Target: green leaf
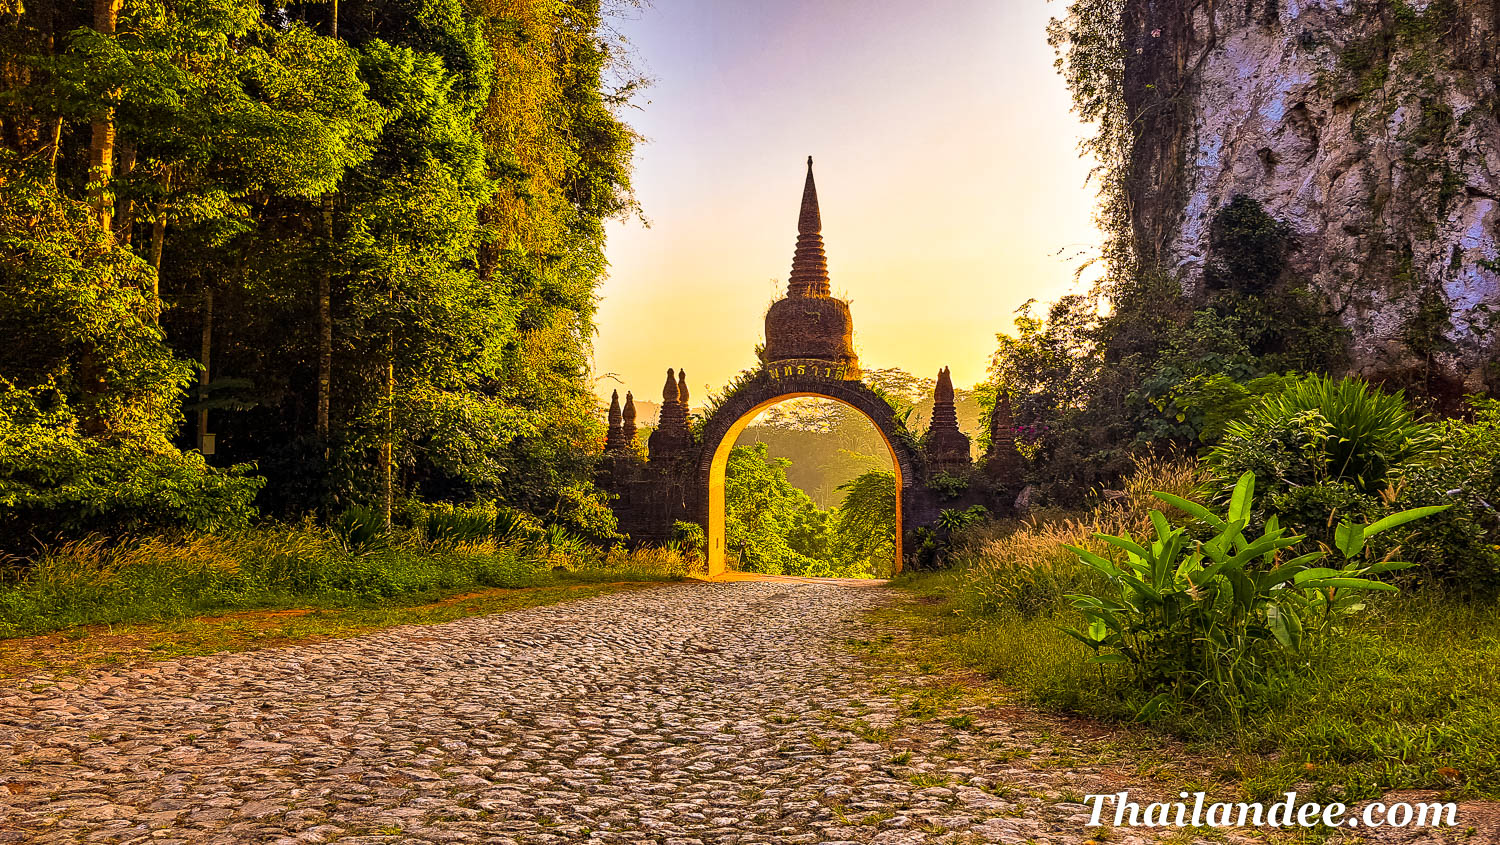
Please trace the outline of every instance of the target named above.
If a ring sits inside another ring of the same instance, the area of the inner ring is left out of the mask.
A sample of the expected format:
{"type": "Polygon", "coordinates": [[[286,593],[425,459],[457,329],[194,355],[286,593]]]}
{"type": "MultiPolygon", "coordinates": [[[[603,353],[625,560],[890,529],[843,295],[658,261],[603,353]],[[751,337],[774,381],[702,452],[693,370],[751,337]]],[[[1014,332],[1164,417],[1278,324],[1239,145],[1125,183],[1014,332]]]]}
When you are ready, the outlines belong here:
{"type": "Polygon", "coordinates": [[[1319,589],[1327,587],[1335,587],[1351,589],[1362,589],[1395,592],[1399,592],[1399,588],[1386,583],[1369,579],[1346,577],[1319,578],[1300,585],[1307,588],[1319,589]]]}
{"type": "Polygon", "coordinates": [[[1143,560],[1149,560],[1153,557],[1144,547],[1127,537],[1097,533],[1092,536],[1109,544],[1133,554],[1143,560]]]}
{"type": "Polygon", "coordinates": [[[1165,502],[1214,527],[1220,527],[1224,525],[1224,521],[1205,507],[1199,504],[1175,495],[1155,490],[1152,495],[1165,502]]]}
{"type": "Polygon", "coordinates": [[[1253,471],[1245,471],[1237,481],[1231,497],[1227,518],[1230,522],[1242,522],[1248,519],[1255,483],[1255,477],[1253,471]]]}
{"type": "Polygon", "coordinates": [[[1122,571],[1109,561],[1101,556],[1080,547],[1064,544],[1063,547],[1074,553],[1082,562],[1094,568],[1112,579],[1116,579],[1122,576],[1122,571]]]}
{"type": "Polygon", "coordinates": [[[1448,509],[1452,505],[1440,505],[1415,508],[1389,515],[1363,529],[1366,537],[1448,509]]]}
{"type": "Polygon", "coordinates": [[[1364,549],[1366,530],[1362,525],[1346,522],[1340,522],[1335,530],[1335,545],[1345,558],[1354,558],[1364,549]]]}
{"type": "Polygon", "coordinates": [[[1136,721],[1146,721],[1153,718],[1158,714],[1162,707],[1170,698],[1169,693],[1160,693],[1148,701],[1137,713],[1135,717],[1136,721]]]}
{"type": "Polygon", "coordinates": [[[1102,642],[1093,640],[1078,631],[1068,628],[1059,627],[1059,630],[1079,641],[1091,649],[1096,650],[1102,646],[1102,642]]]}

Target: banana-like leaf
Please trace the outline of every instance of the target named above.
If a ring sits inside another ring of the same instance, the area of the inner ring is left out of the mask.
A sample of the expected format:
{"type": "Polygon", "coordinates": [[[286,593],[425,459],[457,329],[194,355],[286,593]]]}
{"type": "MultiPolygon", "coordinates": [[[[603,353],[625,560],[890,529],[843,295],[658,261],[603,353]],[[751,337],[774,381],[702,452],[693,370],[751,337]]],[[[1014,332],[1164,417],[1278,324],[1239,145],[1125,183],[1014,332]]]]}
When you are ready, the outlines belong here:
{"type": "Polygon", "coordinates": [[[1201,520],[1216,528],[1221,527],[1225,524],[1223,519],[1214,514],[1202,505],[1172,494],[1160,491],[1153,491],[1152,495],[1160,500],[1181,510],[1196,518],[1201,520]]]}
{"type": "Polygon", "coordinates": [[[1261,537],[1228,560],[1232,565],[1243,565],[1255,558],[1271,552],[1296,545],[1302,539],[1298,537],[1282,538],[1273,538],[1261,537]]]}
{"type": "Polygon", "coordinates": [[[1095,533],[1093,536],[1111,545],[1136,555],[1143,561],[1149,560],[1154,556],[1143,547],[1129,538],[1099,533],[1095,533]]]}
{"type": "Polygon", "coordinates": [[[1448,509],[1452,505],[1440,505],[1415,508],[1386,516],[1365,528],[1365,535],[1369,536],[1448,509]]]}
{"type": "Polygon", "coordinates": [[[1136,721],[1145,721],[1154,718],[1160,710],[1164,703],[1169,700],[1170,696],[1166,693],[1162,693],[1155,696],[1147,702],[1137,713],[1135,717],[1136,721]]]}
{"type": "Polygon", "coordinates": [[[1059,630],[1079,641],[1091,649],[1096,650],[1101,647],[1103,643],[1092,640],[1083,634],[1073,629],[1060,627],[1059,630]]]}
{"type": "Polygon", "coordinates": [[[1364,525],[1346,522],[1340,522],[1336,528],[1334,538],[1336,547],[1346,559],[1355,557],[1363,550],[1365,543],[1366,529],[1364,525]]]}
{"type": "Polygon", "coordinates": [[[1326,554],[1321,551],[1304,554],[1287,562],[1260,577],[1262,586],[1281,583],[1292,579],[1299,573],[1306,570],[1308,564],[1322,559],[1326,554]]]}
{"type": "Polygon", "coordinates": [[[1195,586],[1201,587],[1216,578],[1228,564],[1227,562],[1220,562],[1196,572],[1187,573],[1186,577],[1195,586]]]}
{"type": "Polygon", "coordinates": [[[1158,541],[1165,543],[1169,536],[1174,533],[1164,515],[1157,510],[1153,509],[1149,512],[1149,517],[1157,534],[1158,541]]]}
{"type": "Polygon", "coordinates": [[[1277,605],[1273,603],[1266,606],[1267,626],[1278,641],[1285,647],[1294,649],[1292,634],[1287,621],[1288,614],[1277,605]]]}
{"type": "Polygon", "coordinates": [[[1305,588],[1318,589],[1329,587],[1334,587],[1399,592],[1398,588],[1393,585],[1369,579],[1350,577],[1333,577],[1312,580],[1298,585],[1305,588]]]}
{"type": "Polygon", "coordinates": [[[1305,581],[1330,577],[1336,577],[1342,574],[1341,570],[1332,569],[1327,567],[1313,567],[1302,570],[1294,576],[1294,582],[1301,587],[1305,581]]]}
{"type": "Polygon", "coordinates": [[[1080,547],[1064,544],[1064,548],[1074,553],[1084,563],[1094,568],[1112,579],[1118,578],[1123,575],[1122,571],[1111,562],[1101,556],[1080,547]]]}
{"type": "Polygon", "coordinates": [[[1227,516],[1228,521],[1235,522],[1247,522],[1255,484],[1255,477],[1253,471],[1246,471],[1237,481],[1232,494],[1227,516]]]}

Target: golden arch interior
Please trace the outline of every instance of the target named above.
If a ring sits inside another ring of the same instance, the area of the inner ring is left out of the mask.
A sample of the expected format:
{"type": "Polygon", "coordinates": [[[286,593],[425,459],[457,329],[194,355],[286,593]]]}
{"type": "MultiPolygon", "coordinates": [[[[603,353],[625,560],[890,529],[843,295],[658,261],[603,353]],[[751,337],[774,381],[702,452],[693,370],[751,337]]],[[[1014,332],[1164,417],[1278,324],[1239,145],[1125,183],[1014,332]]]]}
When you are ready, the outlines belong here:
{"type": "Polygon", "coordinates": [[[857,411],[871,423],[889,452],[896,481],[895,549],[893,574],[899,573],[903,559],[902,497],[905,484],[900,461],[889,439],[876,420],[855,405],[833,396],[816,392],[795,392],[777,396],[759,403],[736,420],[715,447],[709,470],[706,533],[707,557],[707,575],[712,578],[727,572],[725,484],[728,458],[741,433],[766,408],[796,398],[817,398],[832,401],[857,411]]]}

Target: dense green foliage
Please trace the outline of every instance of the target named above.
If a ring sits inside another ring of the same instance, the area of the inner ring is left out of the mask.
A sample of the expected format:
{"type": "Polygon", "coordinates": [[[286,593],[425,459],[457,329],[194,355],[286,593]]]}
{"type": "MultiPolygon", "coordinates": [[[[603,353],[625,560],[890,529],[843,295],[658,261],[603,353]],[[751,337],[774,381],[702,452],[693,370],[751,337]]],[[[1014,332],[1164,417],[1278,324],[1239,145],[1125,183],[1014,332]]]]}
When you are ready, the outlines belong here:
{"type": "Polygon", "coordinates": [[[792,485],[786,476],[790,460],[771,457],[765,443],[747,447],[735,447],[729,456],[725,483],[726,521],[726,550],[736,569],[771,574],[842,577],[884,576],[892,570],[894,549],[896,492],[893,473],[878,470],[859,476],[847,485],[845,502],[831,511],[819,509],[808,494],[792,485]]]}
{"type": "MultiPolygon", "coordinates": [[[[1499,796],[1500,690],[1490,666],[1500,653],[1492,600],[1460,602],[1434,591],[1306,589],[1315,579],[1339,579],[1341,567],[1363,568],[1385,562],[1382,540],[1429,531],[1451,519],[1461,506],[1357,537],[1345,530],[1341,548],[1320,549],[1308,539],[1281,552],[1281,567],[1312,551],[1325,553],[1325,561],[1300,561],[1303,583],[1276,589],[1263,559],[1241,560],[1248,580],[1209,578],[1202,568],[1179,577],[1177,567],[1198,553],[1211,568],[1207,545],[1236,525],[1246,546],[1213,550],[1238,554],[1263,535],[1239,520],[1224,522],[1222,510],[1192,504],[1202,476],[1192,464],[1149,461],[1125,479],[1123,496],[1084,514],[985,528],[958,545],[953,569],[904,577],[904,582],[930,598],[919,606],[921,629],[935,633],[940,656],[991,674],[1031,703],[1123,721],[1145,720],[1158,730],[1198,743],[1224,758],[1220,777],[1254,800],[1292,789],[1350,799],[1377,796],[1391,789],[1441,789],[1460,796],[1499,796]],[[1091,608],[1119,605],[1114,621],[1080,612],[1079,603],[1091,608]],[[1109,562],[1103,571],[1085,564],[1071,548],[1109,562]],[[1141,538],[1136,550],[1102,535],[1141,538]],[[1159,507],[1168,543],[1148,514],[1159,507]],[[1101,647],[1086,647],[1064,631],[1070,628],[1101,647]],[[1107,645],[1115,633],[1128,652],[1107,645]],[[1144,568],[1139,587],[1125,579],[1144,568]],[[1226,697],[1217,677],[1233,680],[1226,697]],[[1355,548],[1367,538],[1370,555],[1355,548]],[[1163,501],[1150,490],[1172,491],[1163,501]]],[[[1396,580],[1414,570],[1353,576],[1396,580]]],[[[1242,519],[1255,510],[1247,494],[1239,506],[1242,519]]]]}
{"type": "Polygon", "coordinates": [[[1094,535],[1112,549],[1110,558],[1075,545],[1068,547],[1085,564],[1101,572],[1111,587],[1106,595],[1076,594],[1069,596],[1087,624],[1082,630],[1065,630],[1095,652],[1093,663],[1129,665],[1131,682],[1142,692],[1157,694],[1142,708],[1142,716],[1152,716],[1163,702],[1210,698],[1237,722],[1242,709],[1255,704],[1270,679],[1294,669],[1296,657],[1364,607],[1363,592],[1396,590],[1375,576],[1411,566],[1403,562],[1366,560],[1366,538],[1443,510],[1442,505],[1393,514],[1371,525],[1341,521],[1335,533],[1340,561],[1337,567],[1322,565],[1332,552],[1326,547],[1308,550],[1305,536],[1286,531],[1270,516],[1259,536],[1249,531],[1256,476],[1248,471],[1238,479],[1222,517],[1201,504],[1164,492],[1156,496],[1192,517],[1176,527],[1158,510],[1149,511],[1154,537],[1094,535]],[[1189,527],[1205,527],[1208,539],[1190,539],[1189,527]]]}
{"type": "Polygon", "coordinates": [[[11,552],[84,529],[114,531],[243,523],[255,505],[266,515],[332,514],[359,503],[385,512],[404,499],[494,500],[601,537],[614,526],[590,480],[589,455],[600,433],[587,371],[596,286],[603,273],[604,220],[632,209],[628,173],[633,135],[613,114],[635,83],[617,91],[604,81],[612,60],[598,0],[397,0],[352,4],[211,0],[136,0],[88,5],[44,0],[0,12],[0,126],[0,320],[10,343],[0,353],[0,529],[11,552]],[[218,437],[209,462],[185,451],[200,446],[194,421],[218,437]]]}

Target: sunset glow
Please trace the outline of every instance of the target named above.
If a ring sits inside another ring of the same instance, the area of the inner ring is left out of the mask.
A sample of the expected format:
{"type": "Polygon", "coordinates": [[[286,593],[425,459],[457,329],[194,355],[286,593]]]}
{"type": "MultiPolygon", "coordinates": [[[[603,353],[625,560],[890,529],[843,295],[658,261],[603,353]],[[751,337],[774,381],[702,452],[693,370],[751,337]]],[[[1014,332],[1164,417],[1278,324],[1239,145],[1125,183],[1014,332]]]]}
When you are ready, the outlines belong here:
{"type": "Polygon", "coordinates": [[[982,380],[996,332],[1010,328],[1014,310],[1028,299],[1050,300],[1078,286],[1073,271],[1095,251],[1099,236],[1091,221],[1094,192],[1076,145],[1086,129],[1072,113],[1045,37],[1046,20],[1058,10],[1041,0],[1002,3],[968,0],[923,4],[820,2],[701,3],[660,0],[621,26],[642,69],[656,81],[627,118],[647,139],[637,150],[636,193],[651,226],[633,220],[610,225],[610,279],[604,284],[595,357],[600,393],[623,386],[651,399],[666,366],[686,367],[696,398],[706,397],[742,369],[753,367],[766,307],[785,290],[806,155],[814,156],[834,294],[852,303],[857,351],[867,367],[896,366],[930,378],[945,364],[962,387],[982,380]]]}

